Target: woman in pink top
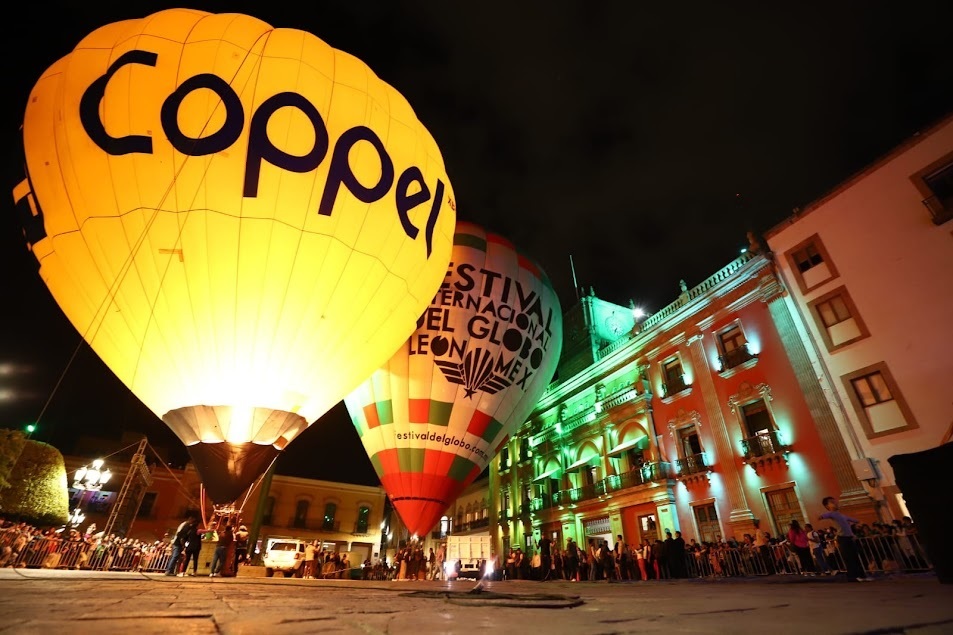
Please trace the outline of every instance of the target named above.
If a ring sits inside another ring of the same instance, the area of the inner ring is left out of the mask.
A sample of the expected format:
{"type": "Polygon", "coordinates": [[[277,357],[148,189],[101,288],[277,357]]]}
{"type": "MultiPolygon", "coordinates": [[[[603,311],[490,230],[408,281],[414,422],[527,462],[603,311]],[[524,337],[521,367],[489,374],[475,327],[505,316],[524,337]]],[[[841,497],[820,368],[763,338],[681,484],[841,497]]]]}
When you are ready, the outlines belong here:
{"type": "Polygon", "coordinates": [[[814,575],[815,571],[813,560],[810,551],[808,537],[806,533],[802,528],[797,520],[792,520],[790,524],[790,528],[787,534],[787,538],[789,545],[798,557],[802,574],[814,575]]]}

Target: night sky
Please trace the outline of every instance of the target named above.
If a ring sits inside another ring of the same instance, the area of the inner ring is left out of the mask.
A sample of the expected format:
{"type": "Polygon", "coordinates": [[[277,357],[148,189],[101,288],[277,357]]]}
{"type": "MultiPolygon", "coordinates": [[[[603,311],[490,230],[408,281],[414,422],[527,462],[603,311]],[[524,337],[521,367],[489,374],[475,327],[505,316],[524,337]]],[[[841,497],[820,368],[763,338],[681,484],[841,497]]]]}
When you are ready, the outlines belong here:
{"type": "MultiPolygon", "coordinates": [[[[888,2],[799,3],[779,8],[770,3],[700,3],[660,8],[656,2],[358,2],[259,2],[192,2],[192,8],[247,13],[278,26],[308,30],[335,47],[356,55],[406,97],[441,148],[458,204],[458,216],[508,237],[540,263],[554,282],[565,308],[576,300],[569,260],[572,255],[579,284],[593,287],[599,296],[624,305],[631,299],[651,313],[676,298],[680,278],[694,286],[737,255],[748,230],[765,231],[917,131],[953,110],[953,60],[948,3],[888,2]]],[[[3,294],[0,335],[0,426],[18,427],[37,419],[49,399],[36,437],[65,449],[84,429],[109,434],[121,429],[143,431],[153,443],[184,451],[173,435],[96,358],[52,301],[21,238],[9,192],[23,175],[16,137],[29,91],[42,72],[97,26],[181,5],[174,2],[64,3],[58,8],[39,2],[21,4],[4,37],[3,179],[8,191],[0,216],[0,265],[3,294]]],[[[278,467],[280,473],[372,484],[378,482],[341,404],[290,445],[278,467]]]]}

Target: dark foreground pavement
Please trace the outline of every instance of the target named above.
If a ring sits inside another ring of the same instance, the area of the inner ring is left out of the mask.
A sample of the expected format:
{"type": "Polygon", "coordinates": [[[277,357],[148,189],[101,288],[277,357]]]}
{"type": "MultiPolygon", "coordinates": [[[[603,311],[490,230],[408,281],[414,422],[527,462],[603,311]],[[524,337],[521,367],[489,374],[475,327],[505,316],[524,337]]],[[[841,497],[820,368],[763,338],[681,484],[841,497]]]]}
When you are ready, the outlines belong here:
{"type": "Polygon", "coordinates": [[[636,583],[501,582],[487,584],[481,592],[473,592],[474,582],[375,582],[248,578],[182,578],[126,573],[0,569],[0,633],[95,635],[132,634],[137,635],[222,633],[227,634],[346,633],[404,635],[493,632],[503,635],[514,634],[716,633],[883,634],[906,633],[920,635],[953,633],[953,587],[939,584],[934,578],[898,578],[851,584],[831,579],[694,580],[636,583]]]}

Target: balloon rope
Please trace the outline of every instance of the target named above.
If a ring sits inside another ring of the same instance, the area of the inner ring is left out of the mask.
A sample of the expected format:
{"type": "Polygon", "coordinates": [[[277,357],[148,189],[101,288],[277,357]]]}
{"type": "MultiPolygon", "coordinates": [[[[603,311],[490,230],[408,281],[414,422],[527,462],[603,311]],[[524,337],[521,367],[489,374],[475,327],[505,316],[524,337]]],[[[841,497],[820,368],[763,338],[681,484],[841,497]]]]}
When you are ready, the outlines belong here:
{"type": "Polygon", "coordinates": [[[264,479],[269,470],[271,470],[274,464],[277,460],[278,456],[276,455],[268,467],[251,487],[247,491],[242,504],[237,511],[239,515],[244,511],[244,507],[253,491],[259,487],[264,479]]]}
{"type": "MultiPolygon", "coordinates": [[[[80,349],[85,341],[85,337],[81,336],[79,341],[68,361],[66,365],[61,372],[52,390],[46,400],[40,412],[36,418],[35,423],[38,427],[54,397],[57,393],[80,349]]],[[[49,438],[52,440],[52,434],[49,438]]]]}
{"type": "Polygon", "coordinates": [[[160,463],[179,486],[180,493],[184,495],[190,504],[195,505],[197,502],[188,491],[182,482],[170,468],[159,454],[156,449],[147,442],[147,446],[159,460],[160,463]]]}
{"type": "Polygon", "coordinates": [[[210,525],[206,517],[205,506],[205,491],[204,484],[200,482],[200,512],[202,519],[203,524],[203,528],[206,528],[210,525]]]}

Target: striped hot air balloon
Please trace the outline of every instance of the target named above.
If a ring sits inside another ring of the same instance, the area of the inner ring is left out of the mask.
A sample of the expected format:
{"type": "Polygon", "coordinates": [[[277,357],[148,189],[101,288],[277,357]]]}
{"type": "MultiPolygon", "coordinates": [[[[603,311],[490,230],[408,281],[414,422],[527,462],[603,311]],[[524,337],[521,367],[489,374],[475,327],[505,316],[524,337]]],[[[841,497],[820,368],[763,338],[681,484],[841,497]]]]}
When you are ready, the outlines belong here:
{"type": "Polygon", "coordinates": [[[431,529],[464,488],[481,473],[515,428],[522,424],[553,376],[562,346],[562,317],[558,299],[545,273],[504,238],[469,223],[457,223],[449,272],[432,302],[417,322],[417,330],[386,364],[344,399],[366,450],[394,506],[409,530],[421,536],[431,529]]]}

